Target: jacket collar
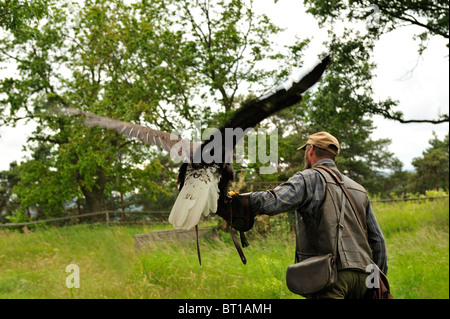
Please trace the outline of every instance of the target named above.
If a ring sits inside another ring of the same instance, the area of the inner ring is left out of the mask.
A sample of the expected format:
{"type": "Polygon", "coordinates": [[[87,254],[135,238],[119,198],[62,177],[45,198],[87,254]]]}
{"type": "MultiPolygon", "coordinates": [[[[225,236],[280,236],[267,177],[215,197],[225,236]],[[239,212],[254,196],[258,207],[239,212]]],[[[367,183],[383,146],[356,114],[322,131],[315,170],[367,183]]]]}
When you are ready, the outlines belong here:
{"type": "Polygon", "coordinates": [[[315,167],[319,165],[323,165],[329,167],[335,167],[335,168],[337,167],[334,161],[330,159],[326,158],[324,159],[322,159],[315,163],[313,167],[315,167]]]}

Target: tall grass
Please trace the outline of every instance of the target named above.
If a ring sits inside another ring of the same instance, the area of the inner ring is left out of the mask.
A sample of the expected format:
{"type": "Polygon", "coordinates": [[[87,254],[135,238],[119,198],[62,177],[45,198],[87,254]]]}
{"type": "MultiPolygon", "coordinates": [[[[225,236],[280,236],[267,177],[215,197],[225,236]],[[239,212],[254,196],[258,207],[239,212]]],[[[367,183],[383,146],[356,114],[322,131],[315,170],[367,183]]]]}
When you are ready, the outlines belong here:
{"type": "Polygon", "coordinates": [[[388,275],[392,288],[393,294],[400,298],[449,298],[449,203],[447,198],[433,201],[411,202],[378,203],[374,205],[378,221],[386,238],[388,251],[388,275]]]}
{"type": "MultiPolygon", "coordinates": [[[[0,231],[0,298],[300,298],[288,291],[285,282],[285,269],[293,260],[295,245],[294,235],[275,229],[265,237],[253,232],[250,238],[250,246],[244,250],[248,261],[247,265],[242,264],[228,233],[220,233],[219,237],[201,239],[202,266],[198,264],[195,242],[175,242],[155,243],[144,250],[135,250],[133,234],[151,232],[156,227],[130,226],[78,225],[59,228],[37,228],[27,235],[17,231],[0,231]],[[80,270],[80,288],[66,288],[66,279],[69,274],[65,270],[68,264],[77,264],[80,270]]],[[[394,298],[449,298],[448,199],[422,202],[394,203],[374,203],[374,210],[385,235],[388,247],[389,278],[394,298]]]]}

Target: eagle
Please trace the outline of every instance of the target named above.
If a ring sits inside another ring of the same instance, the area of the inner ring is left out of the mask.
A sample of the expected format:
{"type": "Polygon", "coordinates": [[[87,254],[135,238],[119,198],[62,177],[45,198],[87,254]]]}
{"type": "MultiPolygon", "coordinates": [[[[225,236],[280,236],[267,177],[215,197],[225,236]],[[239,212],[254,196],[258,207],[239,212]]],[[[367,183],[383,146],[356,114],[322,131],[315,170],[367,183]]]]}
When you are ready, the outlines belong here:
{"type": "Polygon", "coordinates": [[[70,107],[64,107],[63,113],[72,116],[82,116],[85,126],[96,126],[115,131],[120,134],[135,138],[149,145],[156,145],[182,161],[178,176],[179,194],[173,206],[168,220],[175,228],[188,230],[197,226],[202,215],[206,216],[217,211],[219,197],[227,195],[230,182],[234,180],[235,175],[232,163],[228,160],[236,144],[245,134],[246,130],[253,127],[276,112],[296,104],[302,100],[302,95],[320,79],[330,61],[330,56],[328,55],[304,72],[304,76],[297,81],[291,79],[265,95],[244,103],[231,117],[226,124],[214,133],[205,142],[193,142],[187,141],[174,134],[132,123],[101,116],[70,107]],[[243,133],[234,136],[231,143],[226,143],[225,138],[228,129],[243,133]]]}

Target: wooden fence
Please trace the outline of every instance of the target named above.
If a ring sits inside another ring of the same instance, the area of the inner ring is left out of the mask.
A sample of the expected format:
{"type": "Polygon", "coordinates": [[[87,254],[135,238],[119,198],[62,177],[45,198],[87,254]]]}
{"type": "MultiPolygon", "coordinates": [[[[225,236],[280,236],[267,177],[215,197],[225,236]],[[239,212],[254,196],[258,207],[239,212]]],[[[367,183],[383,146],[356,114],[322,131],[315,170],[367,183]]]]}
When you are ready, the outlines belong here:
{"type": "MultiPolygon", "coordinates": [[[[150,246],[152,243],[159,242],[165,242],[169,240],[186,241],[196,240],[196,234],[195,230],[168,229],[166,230],[155,230],[148,233],[141,234],[137,234],[134,236],[135,242],[135,248],[139,249],[150,246]]],[[[208,227],[198,227],[198,234],[199,238],[207,236],[210,239],[217,236],[218,234],[214,226],[210,226],[208,227]]]]}
{"type": "Polygon", "coordinates": [[[153,224],[166,222],[171,211],[128,211],[124,212],[120,211],[102,211],[100,212],[95,212],[91,213],[79,214],[57,218],[39,220],[27,222],[14,223],[0,224],[0,227],[20,227],[44,223],[55,222],[62,222],[75,219],[92,218],[92,217],[104,215],[104,217],[100,219],[95,219],[95,222],[103,222],[107,225],[122,224],[153,224]]]}
{"type": "MultiPolygon", "coordinates": [[[[57,218],[39,220],[27,222],[14,223],[0,224],[0,228],[13,227],[20,227],[44,223],[57,222],[61,222],[73,219],[82,219],[87,217],[91,217],[104,215],[104,218],[94,221],[99,222],[103,222],[107,225],[124,224],[145,224],[168,223],[168,217],[171,211],[128,211],[124,212],[120,211],[102,211],[100,212],[89,213],[83,214],[79,214],[57,218]]],[[[446,196],[423,197],[413,198],[384,199],[374,200],[370,201],[373,203],[380,202],[412,201],[431,200],[443,198],[450,198],[447,194],[446,196]]]]}
{"type": "Polygon", "coordinates": [[[435,196],[425,197],[407,198],[401,198],[391,199],[387,199],[371,200],[372,203],[377,202],[386,202],[405,201],[414,201],[427,200],[431,200],[443,198],[449,198],[449,195],[444,195],[446,196],[435,196]]]}

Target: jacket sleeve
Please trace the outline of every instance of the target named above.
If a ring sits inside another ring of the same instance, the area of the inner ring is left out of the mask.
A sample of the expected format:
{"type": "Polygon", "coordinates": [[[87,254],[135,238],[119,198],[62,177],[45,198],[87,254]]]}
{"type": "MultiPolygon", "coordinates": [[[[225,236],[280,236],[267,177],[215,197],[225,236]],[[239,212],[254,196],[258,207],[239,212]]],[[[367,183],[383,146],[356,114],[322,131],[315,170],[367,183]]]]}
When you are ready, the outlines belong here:
{"type": "Polygon", "coordinates": [[[388,268],[387,263],[387,255],[386,242],[383,234],[376,219],[369,200],[369,202],[366,210],[367,218],[367,225],[368,239],[369,245],[372,250],[373,260],[377,265],[383,273],[387,275],[388,268]]]}
{"type": "Polygon", "coordinates": [[[321,175],[312,169],[307,171],[299,172],[294,175],[287,181],[279,185],[274,189],[263,192],[256,192],[250,193],[250,208],[253,214],[262,214],[273,215],[297,209],[300,209],[307,214],[312,214],[320,208],[325,198],[326,184],[321,175]]]}

